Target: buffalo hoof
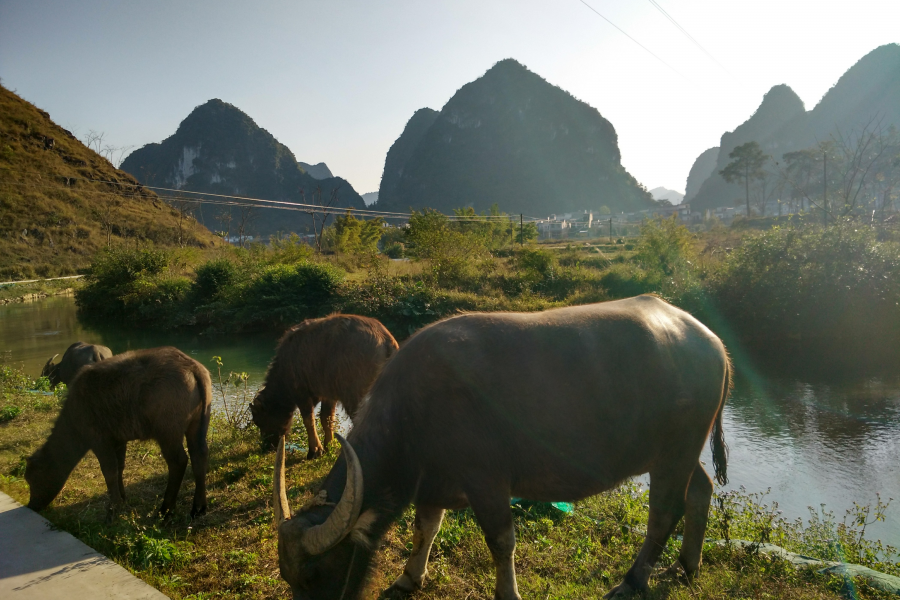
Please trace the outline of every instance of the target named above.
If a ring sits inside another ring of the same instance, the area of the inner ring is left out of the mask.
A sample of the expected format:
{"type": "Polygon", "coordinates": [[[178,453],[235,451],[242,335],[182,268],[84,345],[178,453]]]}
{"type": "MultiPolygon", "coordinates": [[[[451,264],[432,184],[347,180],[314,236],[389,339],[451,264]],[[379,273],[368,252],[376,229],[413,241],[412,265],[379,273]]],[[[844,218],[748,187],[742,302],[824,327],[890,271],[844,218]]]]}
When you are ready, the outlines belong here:
{"type": "Polygon", "coordinates": [[[397,598],[404,597],[416,591],[421,588],[421,583],[416,583],[404,572],[400,577],[398,577],[388,589],[384,593],[384,597],[389,598],[397,598]]]}
{"type": "Polygon", "coordinates": [[[200,507],[192,507],[190,514],[191,519],[201,516],[206,514],[207,510],[207,505],[205,504],[200,507]]]}
{"type": "Polygon", "coordinates": [[[313,460],[319,458],[324,455],[324,449],[320,447],[316,448],[311,447],[308,452],[307,456],[307,460],[313,460]]]}
{"type": "Polygon", "coordinates": [[[162,505],[153,513],[154,517],[155,518],[167,521],[171,518],[172,514],[172,510],[162,505]]]}
{"type": "Polygon", "coordinates": [[[630,596],[634,594],[635,590],[631,586],[624,582],[623,582],[611,590],[603,597],[604,599],[619,598],[625,598],[630,596]]]}
{"type": "Polygon", "coordinates": [[[667,578],[686,583],[690,586],[697,572],[688,572],[678,559],[670,565],[670,566],[662,571],[659,576],[663,578],[667,578]]]}

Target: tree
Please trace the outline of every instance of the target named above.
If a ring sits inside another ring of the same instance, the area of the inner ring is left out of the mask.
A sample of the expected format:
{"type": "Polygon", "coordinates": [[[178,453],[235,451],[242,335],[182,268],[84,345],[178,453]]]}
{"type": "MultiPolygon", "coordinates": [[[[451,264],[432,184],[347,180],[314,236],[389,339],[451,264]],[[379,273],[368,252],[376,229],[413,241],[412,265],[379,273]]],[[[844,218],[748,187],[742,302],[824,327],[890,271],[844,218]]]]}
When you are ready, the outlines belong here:
{"type": "MultiPolygon", "coordinates": [[[[328,200],[323,202],[321,186],[317,186],[312,197],[312,204],[306,212],[312,217],[314,230],[314,234],[317,250],[321,253],[323,249],[322,244],[328,218],[331,216],[331,210],[338,202],[338,194],[340,187],[332,189],[328,200]]],[[[305,203],[305,190],[301,189],[300,192],[303,203],[305,203]]]]}
{"type": "Polygon", "coordinates": [[[376,254],[383,229],[383,219],[379,217],[368,220],[357,219],[349,209],[345,215],[336,217],[333,225],[328,228],[325,238],[329,246],[337,253],[355,255],[376,254]]]}
{"type": "Polygon", "coordinates": [[[248,205],[241,205],[239,208],[240,212],[237,224],[238,234],[240,247],[243,248],[246,237],[248,237],[250,229],[258,216],[257,207],[248,205]]]}
{"type": "Polygon", "coordinates": [[[764,166],[770,157],[764,153],[757,142],[751,141],[735,148],[729,155],[732,160],[724,169],[720,171],[720,175],[729,183],[743,181],[745,188],[745,196],[747,216],[750,217],[750,181],[758,181],[766,179],[766,173],[764,166]]]}

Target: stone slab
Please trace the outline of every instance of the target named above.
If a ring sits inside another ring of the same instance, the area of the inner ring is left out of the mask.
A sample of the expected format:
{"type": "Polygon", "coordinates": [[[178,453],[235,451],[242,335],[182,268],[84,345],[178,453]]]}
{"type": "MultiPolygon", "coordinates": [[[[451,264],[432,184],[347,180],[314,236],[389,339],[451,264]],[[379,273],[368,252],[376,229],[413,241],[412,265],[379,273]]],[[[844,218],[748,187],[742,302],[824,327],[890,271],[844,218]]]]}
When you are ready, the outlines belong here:
{"type": "Polygon", "coordinates": [[[166,600],[168,597],[131,574],[125,569],[81,542],[68,533],[52,529],[48,521],[35,512],[23,506],[0,491],[0,597],[4,600],[48,600],[52,599],[83,600],[93,599],[100,600],[166,600]]]}

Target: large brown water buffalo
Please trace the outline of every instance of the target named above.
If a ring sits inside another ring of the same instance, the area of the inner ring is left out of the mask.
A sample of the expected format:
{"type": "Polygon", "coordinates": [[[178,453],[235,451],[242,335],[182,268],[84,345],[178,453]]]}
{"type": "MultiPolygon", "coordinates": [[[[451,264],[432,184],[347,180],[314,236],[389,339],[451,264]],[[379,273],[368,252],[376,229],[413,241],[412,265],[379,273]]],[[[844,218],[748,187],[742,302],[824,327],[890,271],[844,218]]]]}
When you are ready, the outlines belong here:
{"type": "Polygon", "coordinates": [[[309,440],[308,459],[322,456],[324,448],[317,435],[314,419],[314,407],[321,401],[320,417],[324,434],[324,446],[329,445],[333,438],[335,406],[339,400],[351,419],[355,418],[361,402],[386,361],[397,351],[398,344],[388,330],[376,319],[354,315],[332,315],[324,318],[307,320],[290,328],[280,340],[275,357],[268,370],[264,385],[251,405],[252,421],[260,428],[264,443],[273,448],[279,437],[289,433],[295,407],[300,411],[309,440]]]}
{"type": "Polygon", "coordinates": [[[61,382],[69,386],[81,368],[112,357],[113,353],[107,346],[88,344],[80,341],[71,344],[65,352],[60,362],[55,364],[53,362],[57,355],[50,358],[42,369],[41,376],[49,379],[51,386],[55,387],[61,382]]]}
{"type": "Polygon", "coordinates": [[[46,443],[27,460],[25,477],[30,487],[29,509],[40,510],[46,507],[60,492],[71,472],[88,450],[92,450],[99,461],[113,507],[124,501],[123,473],[127,441],[153,439],[158,443],[169,468],[169,477],[160,513],[166,516],[174,507],[188,461],[181,441],[186,438],[196,484],[191,515],[203,514],[206,509],[206,490],[205,485],[208,457],[206,437],[210,418],[211,386],[209,373],[202,365],[175,348],[162,347],[124,353],[82,370],[71,384],[66,401],[46,443]]]}
{"type": "Polygon", "coordinates": [[[519,599],[514,567],[515,536],[509,501],[511,495],[537,501],[575,501],[612,488],[628,477],[649,472],[651,480],[648,530],[644,545],[624,580],[608,596],[646,589],[651,570],[680,518],[685,517],[684,535],[678,563],[691,576],[698,570],[713,485],[698,460],[710,432],[716,478],[726,482],[726,449],[722,428],[722,411],[730,386],[730,364],[723,343],[695,318],[653,296],[642,297],[529,314],[503,313],[468,314],[444,320],[421,330],[406,343],[378,377],[342,450],[315,501],[291,519],[285,492],[283,448],[277,452],[274,503],[278,529],[280,570],[298,600],[356,599],[361,595],[377,543],[411,502],[416,513],[412,554],[392,589],[408,592],[422,586],[431,545],[446,510],[471,506],[485,537],[496,567],[495,599],[519,599]]]}

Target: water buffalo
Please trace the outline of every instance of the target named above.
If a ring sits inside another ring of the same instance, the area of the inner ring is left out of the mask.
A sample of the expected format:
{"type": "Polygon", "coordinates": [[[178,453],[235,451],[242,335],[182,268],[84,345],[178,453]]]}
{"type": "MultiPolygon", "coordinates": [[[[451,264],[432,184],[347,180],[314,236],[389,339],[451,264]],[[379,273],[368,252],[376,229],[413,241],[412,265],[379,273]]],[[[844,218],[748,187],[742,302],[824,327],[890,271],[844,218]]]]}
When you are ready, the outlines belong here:
{"type": "Polygon", "coordinates": [[[25,477],[30,487],[29,509],[40,510],[46,507],[60,492],[71,472],[88,450],[92,450],[99,461],[113,508],[124,500],[123,473],[127,441],[154,439],[159,445],[169,469],[168,483],[159,513],[164,516],[173,510],[188,461],[181,441],[186,438],[196,484],[191,515],[203,514],[206,509],[206,490],[205,485],[208,457],[206,438],[210,418],[211,384],[209,373],[201,364],[175,348],[163,347],[124,353],[102,361],[80,372],[70,386],[67,399],[45,444],[27,459],[25,477]]]}
{"type": "Polygon", "coordinates": [[[285,491],[284,453],[280,444],[276,459],[274,499],[281,576],[291,585],[294,599],[359,599],[378,542],[411,502],[416,508],[412,554],[392,589],[408,593],[422,585],[431,545],[446,510],[471,506],[485,536],[496,570],[495,599],[519,599],[514,568],[515,534],[509,503],[510,495],[538,501],[575,501],[612,488],[628,477],[649,472],[651,479],[648,531],[642,549],[624,579],[607,597],[645,589],[652,569],[678,521],[685,516],[684,535],[678,563],[689,576],[698,570],[713,485],[698,459],[710,432],[716,478],[726,482],[726,449],[722,428],[722,411],[730,386],[730,363],[722,342],[695,318],[653,296],[530,313],[475,313],[450,318],[420,330],[388,363],[373,386],[339,458],[312,504],[291,519],[285,491]]]}
{"type": "Polygon", "coordinates": [[[61,361],[55,364],[53,362],[57,355],[50,358],[42,369],[41,376],[47,376],[53,388],[61,382],[70,385],[78,371],[83,367],[114,356],[112,352],[107,346],[88,344],[79,341],[71,344],[65,352],[61,361]]]}
{"type": "Polygon", "coordinates": [[[259,427],[265,444],[273,448],[279,436],[287,435],[290,429],[294,409],[299,408],[309,440],[308,459],[322,456],[324,448],[317,435],[313,413],[316,405],[321,401],[320,418],[324,433],[324,446],[329,445],[333,438],[335,406],[339,400],[351,419],[355,418],[361,402],[386,361],[397,351],[398,344],[388,330],[376,319],[354,315],[332,315],[324,318],[307,320],[290,328],[279,341],[276,356],[269,367],[264,385],[250,406],[253,422],[259,427]]]}

